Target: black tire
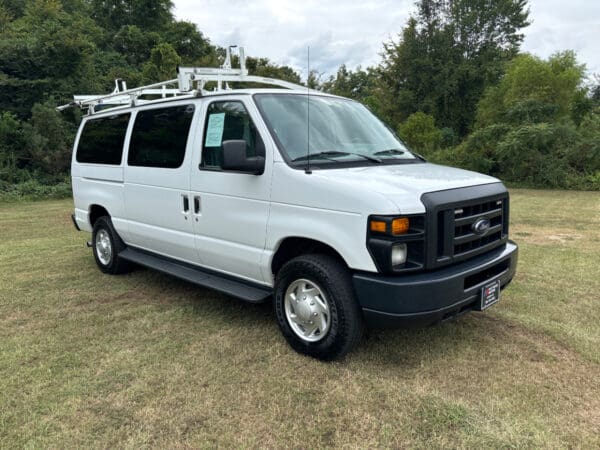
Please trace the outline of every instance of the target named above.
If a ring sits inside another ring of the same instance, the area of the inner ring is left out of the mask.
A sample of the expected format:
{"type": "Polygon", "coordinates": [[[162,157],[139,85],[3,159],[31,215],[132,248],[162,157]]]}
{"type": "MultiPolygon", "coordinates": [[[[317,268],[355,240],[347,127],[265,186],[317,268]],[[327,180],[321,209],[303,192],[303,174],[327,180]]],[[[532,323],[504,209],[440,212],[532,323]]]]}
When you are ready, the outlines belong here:
{"type": "Polygon", "coordinates": [[[131,263],[119,257],[119,253],[126,248],[126,246],[114,228],[111,220],[109,216],[102,216],[96,220],[93,227],[92,238],[92,249],[95,261],[101,271],[108,274],[121,274],[131,271],[131,263]],[[105,232],[110,242],[111,253],[109,261],[102,261],[97,248],[97,241],[98,233],[105,232]]]}
{"type": "Polygon", "coordinates": [[[341,261],[331,256],[322,254],[310,254],[296,257],[285,264],[276,276],[274,299],[276,315],[280,329],[288,342],[297,352],[327,361],[343,357],[359,343],[364,331],[364,324],[363,317],[354,293],[350,272],[341,261]],[[286,315],[285,298],[287,290],[296,280],[304,279],[314,283],[321,289],[326,296],[330,314],[330,324],[328,330],[318,342],[308,342],[295,333],[286,315]]]}

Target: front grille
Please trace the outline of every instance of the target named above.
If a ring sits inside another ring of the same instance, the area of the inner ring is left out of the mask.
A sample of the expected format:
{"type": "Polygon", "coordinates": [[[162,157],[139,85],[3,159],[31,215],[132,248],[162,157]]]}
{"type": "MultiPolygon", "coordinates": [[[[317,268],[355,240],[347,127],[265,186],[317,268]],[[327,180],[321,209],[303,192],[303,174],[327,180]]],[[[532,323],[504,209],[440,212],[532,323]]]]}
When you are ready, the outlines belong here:
{"type": "Polygon", "coordinates": [[[453,205],[449,208],[438,211],[438,246],[437,262],[450,260],[454,261],[470,257],[492,248],[506,237],[505,218],[509,200],[505,197],[500,198],[481,200],[481,199],[463,204],[453,205]],[[489,219],[489,227],[484,234],[476,234],[473,229],[474,224],[482,219],[489,219]]]}
{"type": "Polygon", "coordinates": [[[508,194],[503,186],[499,184],[479,187],[459,189],[426,194],[422,197],[427,209],[429,219],[428,234],[428,244],[429,254],[427,264],[429,268],[439,267],[470,258],[490,250],[505,243],[508,238],[508,194]],[[482,219],[489,221],[489,226],[485,233],[477,234],[472,227],[482,219]]]}
{"type": "Polygon", "coordinates": [[[505,202],[501,199],[457,208],[454,211],[454,227],[453,250],[453,256],[460,256],[493,243],[502,239],[503,223],[503,203],[505,202]],[[475,234],[472,228],[475,222],[481,219],[488,219],[490,222],[490,227],[484,235],[475,234]]]}

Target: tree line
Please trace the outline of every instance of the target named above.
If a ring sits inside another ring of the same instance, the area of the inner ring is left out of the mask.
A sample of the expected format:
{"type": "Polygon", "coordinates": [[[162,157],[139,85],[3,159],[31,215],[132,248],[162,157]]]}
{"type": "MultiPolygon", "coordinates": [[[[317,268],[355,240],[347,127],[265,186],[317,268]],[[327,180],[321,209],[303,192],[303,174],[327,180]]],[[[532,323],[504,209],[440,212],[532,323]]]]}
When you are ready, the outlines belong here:
{"type": "MultiPolygon", "coordinates": [[[[383,44],[381,63],[374,67],[350,69],[342,65],[335,75],[325,78],[312,71],[305,83],[316,89],[356,99],[368,106],[415,150],[431,160],[488,173],[512,182],[537,187],[600,189],[600,90],[597,80],[587,80],[585,68],[571,51],[559,52],[546,60],[520,52],[524,29],[530,21],[526,0],[417,0],[416,9],[395,40],[383,44]]],[[[73,94],[110,92],[116,78],[124,78],[131,87],[174,78],[177,65],[220,66],[226,50],[214,44],[193,23],[174,19],[171,0],[0,0],[0,192],[46,192],[45,187],[66,183],[74,134],[82,115],[76,108],[58,114],[53,107],[71,100],[73,94]]],[[[247,65],[251,73],[301,83],[300,76],[293,68],[274,64],[268,59],[248,57],[247,65]]]]}

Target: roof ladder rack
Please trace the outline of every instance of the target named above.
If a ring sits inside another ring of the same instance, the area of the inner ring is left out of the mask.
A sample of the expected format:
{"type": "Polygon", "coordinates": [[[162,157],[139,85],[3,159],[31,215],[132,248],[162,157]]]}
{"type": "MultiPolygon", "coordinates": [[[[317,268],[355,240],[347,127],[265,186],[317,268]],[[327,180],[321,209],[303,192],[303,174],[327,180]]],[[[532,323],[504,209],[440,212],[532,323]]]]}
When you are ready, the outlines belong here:
{"type": "Polygon", "coordinates": [[[177,67],[177,78],[131,89],[127,89],[126,82],[121,79],[115,80],[115,88],[112,93],[104,95],[75,95],[73,102],[55,108],[59,111],[75,106],[85,109],[91,114],[111,108],[122,106],[132,106],[177,99],[198,97],[212,92],[231,91],[228,82],[254,83],[280,87],[292,90],[301,90],[306,91],[307,87],[282,80],[272,78],[248,75],[244,47],[239,47],[239,54],[240,68],[231,68],[231,49],[237,46],[231,46],[226,49],[226,58],[221,68],[194,67],[177,67]],[[206,91],[204,88],[207,82],[217,82],[214,91],[206,91]],[[143,96],[159,97],[151,99],[142,99],[143,96]]]}

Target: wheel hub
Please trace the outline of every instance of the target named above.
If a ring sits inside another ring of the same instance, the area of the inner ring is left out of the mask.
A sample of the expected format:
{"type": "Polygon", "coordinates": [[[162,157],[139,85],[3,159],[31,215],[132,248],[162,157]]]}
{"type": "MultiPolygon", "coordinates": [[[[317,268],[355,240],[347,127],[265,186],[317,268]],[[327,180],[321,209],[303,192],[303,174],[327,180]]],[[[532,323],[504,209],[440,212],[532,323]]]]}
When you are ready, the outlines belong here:
{"type": "Polygon", "coordinates": [[[305,341],[311,342],[315,342],[323,339],[329,330],[330,326],[330,313],[328,301],[320,287],[310,280],[300,279],[291,283],[288,288],[285,295],[285,311],[287,320],[295,334],[305,341]]]}
{"type": "Polygon", "coordinates": [[[103,265],[108,265],[112,258],[112,247],[111,243],[110,238],[106,230],[101,229],[96,233],[95,247],[96,253],[98,258],[103,265]]]}
{"type": "Polygon", "coordinates": [[[318,313],[318,309],[315,300],[312,295],[307,295],[300,298],[297,297],[295,301],[296,304],[295,307],[298,318],[305,323],[309,323],[318,313]]]}

